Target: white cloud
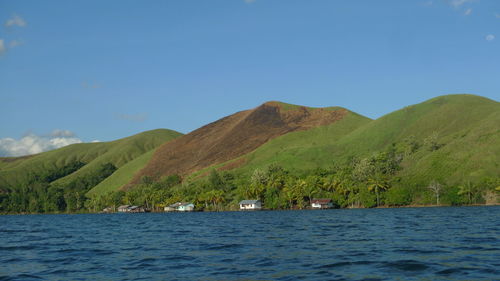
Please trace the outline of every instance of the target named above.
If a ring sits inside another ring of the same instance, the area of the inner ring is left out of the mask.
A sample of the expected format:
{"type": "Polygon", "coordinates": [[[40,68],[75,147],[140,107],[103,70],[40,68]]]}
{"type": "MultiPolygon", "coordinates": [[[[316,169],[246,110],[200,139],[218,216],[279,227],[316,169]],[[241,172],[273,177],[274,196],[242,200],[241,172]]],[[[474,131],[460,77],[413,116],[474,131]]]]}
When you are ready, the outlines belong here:
{"type": "Polygon", "coordinates": [[[472,9],[471,8],[467,9],[464,13],[464,15],[468,16],[472,13],[472,9]]]}
{"type": "Polygon", "coordinates": [[[2,55],[6,52],[6,48],[4,43],[4,39],[0,39],[0,55],[2,55]]]}
{"type": "Polygon", "coordinates": [[[91,143],[98,143],[102,141],[99,140],[95,140],[91,141],[91,143]]]}
{"type": "Polygon", "coordinates": [[[21,156],[40,153],[46,151],[52,150],[72,144],[82,142],[79,138],[75,137],[73,133],[67,130],[56,130],[49,136],[40,136],[33,134],[29,134],[18,140],[11,138],[6,138],[0,139],[0,156],[21,156]]]}
{"type": "Polygon", "coordinates": [[[68,130],[64,130],[56,129],[55,130],[54,129],[50,135],[52,137],[74,137],[75,135],[74,133],[68,130]]]}
{"type": "Polygon", "coordinates": [[[27,24],[25,20],[19,16],[15,14],[11,18],[6,21],[5,24],[6,27],[10,27],[14,26],[23,27],[27,24]]]}
{"type": "Polygon", "coordinates": [[[485,38],[487,41],[491,41],[495,39],[495,35],[492,34],[488,34],[485,38]]]}

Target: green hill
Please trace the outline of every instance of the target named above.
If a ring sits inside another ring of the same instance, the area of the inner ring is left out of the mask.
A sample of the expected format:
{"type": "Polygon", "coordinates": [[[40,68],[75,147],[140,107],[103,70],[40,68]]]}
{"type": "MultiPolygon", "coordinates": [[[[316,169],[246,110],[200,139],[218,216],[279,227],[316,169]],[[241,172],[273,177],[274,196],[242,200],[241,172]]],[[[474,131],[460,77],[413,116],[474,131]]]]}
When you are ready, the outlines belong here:
{"type": "Polygon", "coordinates": [[[234,172],[247,175],[251,173],[257,168],[263,168],[272,164],[278,164],[291,171],[298,171],[312,169],[319,167],[325,167],[332,164],[333,159],[327,148],[332,144],[348,135],[353,131],[371,122],[371,119],[349,111],[342,120],[336,122],[329,125],[317,127],[307,130],[288,133],[275,139],[269,141],[252,152],[233,160],[214,166],[208,168],[193,174],[192,179],[204,174],[214,168],[222,170],[231,170],[234,172]]]}
{"type": "Polygon", "coordinates": [[[73,212],[81,210],[96,211],[121,204],[143,205],[158,209],[165,205],[180,201],[190,201],[211,210],[232,209],[239,200],[246,198],[261,198],[268,209],[305,208],[312,198],[331,198],[339,207],[424,204],[495,204],[499,202],[500,167],[500,103],[483,97],[461,94],[442,96],[398,110],[373,120],[341,108],[309,108],[277,102],[268,102],[256,108],[228,116],[185,135],[170,130],[153,130],[112,142],[76,144],[36,155],[14,158],[0,158],[0,212],[73,212]],[[430,183],[441,186],[439,191],[430,191],[430,183]],[[124,186],[129,187],[126,194],[116,191],[124,186]],[[436,192],[440,192],[443,198],[440,202],[436,192]]]}
{"type": "Polygon", "coordinates": [[[118,169],[111,175],[88,192],[88,196],[95,195],[101,195],[111,191],[115,191],[129,182],[137,172],[145,166],[151,158],[153,154],[156,149],[152,149],[122,166],[118,169]]]}
{"type": "Polygon", "coordinates": [[[256,168],[264,168],[272,163],[276,163],[289,170],[298,172],[319,167],[328,167],[334,162],[344,162],[353,157],[369,157],[375,153],[386,149],[393,144],[397,144],[400,149],[410,141],[420,146],[419,150],[403,160],[403,170],[398,173],[411,183],[427,184],[434,179],[452,184],[471,179],[500,174],[500,118],[500,103],[482,97],[471,95],[448,95],[435,98],[416,105],[409,106],[372,121],[353,113],[337,123],[304,131],[290,133],[270,141],[250,153],[231,161],[214,166],[193,175],[196,177],[214,168],[228,171],[227,167],[234,167],[233,172],[240,174],[248,175],[256,168]],[[439,147],[434,152],[425,146],[426,141],[434,137],[439,147]]]}
{"type": "Polygon", "coordinates": [[[410,157],[406,157],[403,163],[404,169],[400,174],[413,182],[417,179],[420,184],[427,184],[431,179],[441,180],[450,183],[457,183],[472,175],[478,173],[484,176],[495,176],[499,174],[500,124],[499,120],[500,108],[500,103],[482,97],[471,95],[448,95],[435,98],[419,104],[407,107],[384,116],[354,131],[331,146],[331,150],[335,158],[346,158],[352,156],[366,156],[375,151],[380,151],[395,143],[402,145],[410,141],[422,147],[410,157]],[[434,150],[430,149],[426,143],[434,140],[439,148],[434,150]]]}
{"type": "Polygon", "coordinates": [[[151,151],[160,145],[181,135],[180,133],[171,130],[159,129],[141,133],[125,138],[110,142],[90,143],[73,144],[59,149],[42,153],[28,157],[10,158],[4,158],[0,167],[0,186],[15,187],[21,185],[35,175],[45,174],[48,171],[54,171],[76,162],[81,162],[84,164],[81,168],[70,174],[51,183],[51,185],[63,186],[68,183],[77,178],[82,177],[94,171],[104,164],[110,163],[119,168],[147,152],[151,151]]]}

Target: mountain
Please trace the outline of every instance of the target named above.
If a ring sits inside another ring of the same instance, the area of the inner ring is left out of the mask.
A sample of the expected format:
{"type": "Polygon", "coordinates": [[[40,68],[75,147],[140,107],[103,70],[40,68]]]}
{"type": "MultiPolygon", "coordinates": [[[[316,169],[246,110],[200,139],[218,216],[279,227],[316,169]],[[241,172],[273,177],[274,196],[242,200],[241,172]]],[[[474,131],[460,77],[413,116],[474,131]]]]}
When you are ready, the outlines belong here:
{"type": "Polygon", "coordinates": [[[203,203],[208,208],[218,209],[217,200],[234,205],[237,200],[251,196],[264,199],[269,208],[306,207],[307,189],[316,186],[317,195],[333,198],[338,206],[375,206],[383,202],[390,205],[434,204],[434,196],[427,187],[432,181],[444,185],[443,196],[445,204],[472,204],[476,202],[498,202],[498,194],[494,191],[500,183],[500,102],[473,95],[460,94],[442,96],[398,110],[373,120],[340,107],[313,108],[271,101],[249,110],[241,111],[211,123],[185,135],[169,130],[152,130],[112,142],[76,144],[40,154],[14,158],[0,158],[0,212],[53,212],[82,210],[84,201],[97,210],[106,206],[120,204],[148,204],[150,196],[147,192],[154,192],[155,200],[164,204],[173,200],[190,200],[203,203]],[[251,179],[257,173],[262,180],[260,189],[249,189],[251,179]],[[389,191],[381,195],[366,188],[375,183],[389,191]],[[280,180],[266,186],[266,177],[280,180]],[[110,193],[117,190],[130,191],[126,197],[121,193],[110,193]],[[180,186],[178,175],[184,181],[180,186]],[[88,199],[81,198],[85,192],[88,199]],[[288,188],[285,194],[285,181],[288,188]]]}
{"type": "Polygon", "coordinates": [[[251,152],[266,143],[280,136],[299,131],[308,131],[314,128],[335,124],[347,118],[358,120],[350,122],[355,125],[370,121],[365,117],[352,113],[345,109],[336,107],[326,108],[314,108],[287,104],[279,102],[267,102],[253,109],[239,112],[211,123],[158,148],[153,155],[150,162],[134,178],[131,183],[136,184],[142,176],[151,176],[156,178],[176,174],[185,176],[210,166],[234,159],[251,152]]]}
{"type": "Polygon", "coordinates": [[[355,157],[362,158],[387,149],[395,143],[400,148],[411,142],[421,147],[417,151],[403,160],[399,175],[411,183],[426,184],[432,180],[438,180],[451,184],[455,184],[471,178],[493,177],[500,174],[500,103],[483,97],[463,94],[442,96],[414,105],[406,107],[371,121],[351,113],[335,123],[310,129],[306,131],[293,132],[273,139],[249,153],[232,160],[208,167],[205,171],[215,168],[226,171],[228,166],[232,172],[249,175],[253,170],[277,163],[289,170],[298,171],[331,166],[333,162],[344,162],[355,157]],[[429,150],[424,144],[433,137],[440,149],[429,150]]]}
{"type": "Polygon", "coordinates": [[[52,185],[64,186],[77,178],[81,178],[96,171],[104,164],[113,164],[118,170],[123,166],[144,154],[150,152],[160,145],[182,135],[182,134],[171,130],[163,129],[158,129],[141,133],[125,138],[110,142],[90,143],[73,144],[62,148],[34,155],[14,158],[0,158],[0,187],[16,187],[25,183],[35,176],[45,175],[53,171],[58,171],[73,163],[82,163],[77,165],[76,170],[63,177],[51,182],[52,185]]]}

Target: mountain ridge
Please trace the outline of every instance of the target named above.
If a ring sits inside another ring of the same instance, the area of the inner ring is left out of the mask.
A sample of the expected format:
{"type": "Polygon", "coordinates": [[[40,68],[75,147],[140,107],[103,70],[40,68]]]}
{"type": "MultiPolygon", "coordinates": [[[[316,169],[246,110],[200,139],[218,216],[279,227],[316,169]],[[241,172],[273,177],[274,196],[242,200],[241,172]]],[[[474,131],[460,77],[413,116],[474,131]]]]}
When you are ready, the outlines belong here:
{"type": "Polygon", "coordinates": [[[168,144],[158,148],[150,162],[139,174],[135,176],[131,184],[137,184],[143,175],[156,177],[167,176],[173,174],[186,175],[213,164],[220,163],[250,152],[271,139],[295,131],[304,130],[333,123],[343,118],[349,111],[342,108],[331,109],[317,108],[310,108],[275,102],[265,102],[256,108],[235,113],[208,124],[181,137],[168,144]]]}
{"type": "Polygon", "coordinates": [[[0,193],[12,184],[19,184],[11,178],[24,178],[28,175],[49,170],[61,169],[73,161],[83,161],[85,165],[77,170],[55,180],[50,184],[63,189],[92,172],[107,163],[115,165],[115,171],[98,182],[86,195],[96,197],[119,189],[129,191],[140,185],[145,175],[155,182],[168,176],[177,175],[187,182],[201,181],[214,170],[235,175],[240,178],[249,178],[255,170],[262,169],[276,164],[298,175],[308,170],[331,167],[332,163],[368,160],[375,153],[393,148],[403,154],[409,141],[420,148],[404,157],[397,175],[401,179],[394,188],[401,186],[422,186],[434,180],[449,184],[492,177],[500,173],[500,143],[500,102],[471,94],[455,94],[436,97],[392,112],[373,120],[341,107],[309,107],[274,101],[266,102],[254,108],[237,112],[205,125],[185,135],[178,133],[147,144],[151,140],[145,132],[126,138],[102,144],[78,144],[39,154],[16,158],[0,158],[0,193]],[[111,159],[105,156],[111,149],[106,145],[122,143],[125,153],[120,149],[115,150],[111,159]],[[437,149],[429,149],[427,142],[433,136],[437,149]],[[80,151],[74,158],[69,152],[76,148],[80,151]],[[134,142],[133,137],[142,134],[143,138],[134,142]],[[18,176],[8,175],[15,170],[18,176]],[[94,161],[91,167],[88,162],[94,161]]]}

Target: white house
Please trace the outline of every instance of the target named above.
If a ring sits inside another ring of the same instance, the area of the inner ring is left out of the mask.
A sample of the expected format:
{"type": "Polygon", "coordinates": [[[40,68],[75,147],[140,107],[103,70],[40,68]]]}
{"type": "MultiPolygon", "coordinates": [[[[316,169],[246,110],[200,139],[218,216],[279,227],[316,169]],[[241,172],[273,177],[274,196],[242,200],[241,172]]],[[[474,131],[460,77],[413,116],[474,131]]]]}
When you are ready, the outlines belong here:
{"type": "Polygon", "coordinates": [[[183,212],[186,211],[193,211],[194,209],[194,204],[192,203],[182,203],[181,205],[177,207],[177,211],[183,212]]]}
{"type": "Polygon", "coordinates": [[[127,212],[129,211],[129,207],[132,207],[129,205],[123,205],[118,207],[118,212],[127,212]]]}
{"type": "Polygon", "coordinates": [[[240,206],[240,210],[260,210],[262,207],[261,201],[259,200],[243,200],[239,203],[240,206]]]}
{"type": "Polygon", "coordinates": [[[127,213],[140,213],[149,212],[150,210],[145,208],[141,206],[140,206],[123,205],[118,207],[118,212],[127,213]]]}
{"type": "Polygon", "coordinates": [[[311,202],[311,208],[316,209],[326,209],[333,208],[333,204],[331,200],[332,199],[312,199],[311,202]]]}
{"type": "Polygon", "coordinates": [[[164,207],[164,211],[168,212],[171,211],[178,211],[182,212],[189,211],[194,211],[194,204],[192,203],[186,203],[178,202],[171,205],[164,207]]]}

